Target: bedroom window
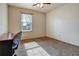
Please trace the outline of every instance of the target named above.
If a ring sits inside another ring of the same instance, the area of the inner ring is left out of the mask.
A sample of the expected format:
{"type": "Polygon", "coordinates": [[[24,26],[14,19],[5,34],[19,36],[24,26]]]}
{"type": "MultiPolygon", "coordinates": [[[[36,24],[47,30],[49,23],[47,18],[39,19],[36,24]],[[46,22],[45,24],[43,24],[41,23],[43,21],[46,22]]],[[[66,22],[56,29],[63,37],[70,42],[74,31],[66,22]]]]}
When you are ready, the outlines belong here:
{"type": "Polygon", "coordinates": [[[32,16],[33,15],[29,14],[22,13],[21,16],[21,28],[23,32],[28,31],[32,31],[32,16]]]}

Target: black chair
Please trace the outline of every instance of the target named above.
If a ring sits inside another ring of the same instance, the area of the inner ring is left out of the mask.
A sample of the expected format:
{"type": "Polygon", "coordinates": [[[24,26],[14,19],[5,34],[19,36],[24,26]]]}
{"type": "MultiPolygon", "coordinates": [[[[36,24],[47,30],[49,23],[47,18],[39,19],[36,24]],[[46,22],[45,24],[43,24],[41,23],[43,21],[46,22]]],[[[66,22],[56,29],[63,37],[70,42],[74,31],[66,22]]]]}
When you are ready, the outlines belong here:
{"type": "MultiPolygon", "coordinates": [[[[18,47],[19,43],[21,39],[22,33],[22,31],[21,31],[15,35],[13,39],[12,50],[12,56],[15,52],[15,51],[18,47]]],[[[16,56],[15,54],[14,56],[16,56]]]]}

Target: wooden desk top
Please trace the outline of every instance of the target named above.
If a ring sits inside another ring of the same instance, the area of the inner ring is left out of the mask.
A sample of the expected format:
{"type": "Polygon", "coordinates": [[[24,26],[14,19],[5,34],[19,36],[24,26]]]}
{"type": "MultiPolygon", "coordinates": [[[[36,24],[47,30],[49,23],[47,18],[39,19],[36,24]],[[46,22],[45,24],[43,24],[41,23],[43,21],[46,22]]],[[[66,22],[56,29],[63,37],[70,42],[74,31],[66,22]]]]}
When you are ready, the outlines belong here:
{"type": "Polygon", "coordinates": [[[6,34],[0,35],[0,41],[8,40],[12,40],[13,38],[13,34],[10,34],[10,36],[7,32],[6,34]]]}

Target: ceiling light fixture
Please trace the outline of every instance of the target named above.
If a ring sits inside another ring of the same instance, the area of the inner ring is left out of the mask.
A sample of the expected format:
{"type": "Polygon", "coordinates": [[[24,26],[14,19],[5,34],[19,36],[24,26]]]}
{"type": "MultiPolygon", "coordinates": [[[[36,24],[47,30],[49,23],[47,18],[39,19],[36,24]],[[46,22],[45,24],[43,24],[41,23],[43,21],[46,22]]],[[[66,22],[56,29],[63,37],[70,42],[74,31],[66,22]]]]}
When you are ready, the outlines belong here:
{"type": "Polygon", "coordinates": [[[33,4],[33,8],[34,7],[44,8],[46,4],[47,5],[50,5],[52,3],[35,3],[37,4],[33,4]]]}

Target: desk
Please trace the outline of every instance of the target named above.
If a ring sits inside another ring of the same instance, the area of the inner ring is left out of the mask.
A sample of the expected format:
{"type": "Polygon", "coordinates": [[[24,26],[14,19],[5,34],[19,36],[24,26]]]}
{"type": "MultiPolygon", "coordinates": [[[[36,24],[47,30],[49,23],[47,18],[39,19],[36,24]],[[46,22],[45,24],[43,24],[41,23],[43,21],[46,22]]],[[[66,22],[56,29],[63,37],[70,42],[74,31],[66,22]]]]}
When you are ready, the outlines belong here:
{"type": "Polygon", "coordinates": [[[8,34],[4,34],[0,36],[0,56],[11,56],[12,54],[12,49],[13,37],[9,39],[8,34]]]}

